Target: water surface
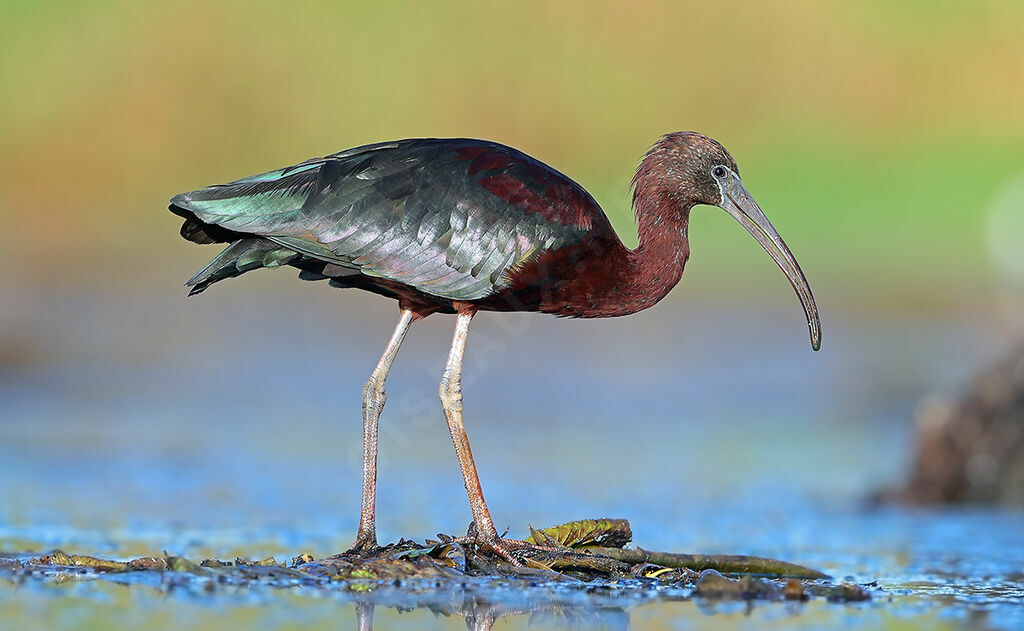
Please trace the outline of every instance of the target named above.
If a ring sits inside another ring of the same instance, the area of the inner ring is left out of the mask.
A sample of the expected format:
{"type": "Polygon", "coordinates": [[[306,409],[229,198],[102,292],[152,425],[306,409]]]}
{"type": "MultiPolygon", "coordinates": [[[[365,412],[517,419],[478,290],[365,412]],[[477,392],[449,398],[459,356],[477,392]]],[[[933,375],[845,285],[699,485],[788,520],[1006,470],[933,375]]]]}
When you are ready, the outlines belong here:
{"type": "MultiPolygon", "coordinates": [[[[1024,514],[996,509],[910,510],[872,507],[863,500],[873,490],[897,481],[907,465],[912,407],[933,385],[952,384],[997,351],[1001,340],[989,327],[954,319],[912,323],[841,313],[830,318],[823,353],[811,354],[792,304],[756,309],[669,305],[631,319],[580,323],[537,316],[482,316],[471,333],[465,383],[467,426],[496,524],[513,534],[574,519],[608,516],[631,519],[635,544],[654,550],[770,556],[817,567],[840,579],[871,585],[874,600],[859,604],[711,603],[691,598],[685,589],[652,594],[622,586],[591,593],[576,588],[525,590],[487,581],[410,590],[377,589],[371,594],[340,589],[224,586],[209,590],[85,579],[35,580],[0,587],[0,612],[16,626],[64,628],[219,628],[227,624],[255,628],[350,628],[372,603],[378,629],[399,622],[425,628],[458,628],[500,617],[504,628],[590,627],[697,628],[727,625],[790,628],[1018,628],[1024,624],[1024,514]]],[[[166,553],[194,558],[289,558],[305,551],[320,557],[345,549],[358,519],[360,389],[393,325],[394,309],[387,301],[282,284],[262,296],[228,288],[213,300],[107,293],[13,295],[3,314],[8,349],[0,383],[0,549],[39,554],[53,549],[118,558],[166,553]]],[[[378,530],[382,540],[463,532],[471,517],[435,393],[452,321],[440,316],[415,326],[389,380],[389,403],[382,419],[378,530]]]]}

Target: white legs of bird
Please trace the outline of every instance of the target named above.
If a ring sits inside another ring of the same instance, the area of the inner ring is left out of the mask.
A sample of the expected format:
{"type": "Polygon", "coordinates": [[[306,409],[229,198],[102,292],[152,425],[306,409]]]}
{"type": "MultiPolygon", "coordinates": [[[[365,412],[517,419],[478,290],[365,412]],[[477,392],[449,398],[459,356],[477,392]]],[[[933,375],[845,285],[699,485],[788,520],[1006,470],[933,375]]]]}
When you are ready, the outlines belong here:
{"type": "Polygon", "coordinates": [[[521,563],[510,554],[509,544],[522,544],[517,541],[503,539],[499,537],[485,502],[463,421],[462,389],[461,384],[462,364],[469,327],[474,314],[459,314],[450,351],[439,387],[439,394],[458,461],[461,469],[473,516],[475,536],[469,538],[482,548],[491,550],[517,566],[521,563]]]}
{"type": "Polygon", "coordinates": [[[386,379],[413,317],[412,310],[402,310],[400,319],[388,344],[380,360],[363,389],[363,467],[361,511],[358,532],[352,550],[370,550],[377,547],[375,528],[375,492],[377,471],[378,421],[386,401],[385,385],[386,379]]]}
{"type": "MultiPolygon", "coordinates": [[[[439,387],[439,395],[465,484],[473,516],[475,533],[459,540],[477,545],[498,554],[516,566],[522,563],[511,554],[511,548],[536,547],[524,542],[499,537],[485,502],[462,417],[463,408],[461,382],[463,358],[472,314],[459,314],[451,348],[439,387]]],[[[362,504],[359,527],[356,539],[350,550],[354,552],[369,552],[377,547],[375,528],[375,493],[377,466],[378,421],[386,400],[385,387],[386,378],[413,318],[412,311],[404,310],[389,343],[363,390],[363,471],[362,504]]]]}

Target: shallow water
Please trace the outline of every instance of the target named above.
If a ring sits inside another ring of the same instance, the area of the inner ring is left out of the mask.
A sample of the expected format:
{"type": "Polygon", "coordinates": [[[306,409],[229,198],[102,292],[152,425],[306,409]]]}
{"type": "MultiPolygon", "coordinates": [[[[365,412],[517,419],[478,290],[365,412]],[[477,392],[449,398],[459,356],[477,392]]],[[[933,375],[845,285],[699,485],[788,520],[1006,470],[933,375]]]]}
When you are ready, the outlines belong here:
{"type": "MultiPolygon", "coordinates": [[[[0,613],[10,628],[219,628],[227,624],[255,628],[351,628],[371,608],[377,629],[400,623],[426,628],[457,628],[501,617],[501,628],[580,626],[667,628],[746,626],[774,628],[1021,628],[1024,624],[1024,513],[986,509],[918,511],[870,508],[863,499],[873,490],[897,481],[906,465],[912,407],[932,386],[952,384],[997,351],[1001,339],[984,323],[950,320],[900,322],[840,313],[829,318],[823,352],[811,354],[792,304],[757,309],[669,305],[619,322],[573,322],[534,316],[482,316],[471,333],[465,385],[467,425],[494,520],[513,534],[574,519],[605,516],[630,518],[636,545],[655,550],[762,555],[820,568],[837,578],[872,585],[873,600],[864,604],[714,603],[692,598],[685,589],[650,593],[622,586],[599,589],[529,589],[493,582],[364,591],[304,587],[129,585],[81,576],[0,584],[0,613]]],[[[392,328],[393,307],[383,300],[278,284],[268,298],[230,288],[199,300],[111,293],[12,295],[2,313],[8,351],[0,376],[0,549],[6,552],[68,552],[120,558],[166,553],[194,558],[289,558],[305,551],[320,557],[344,549],[354,534],[359,506],[359,390],[392,328]]],[[[461,532],[469,521],[468,506],[434,392],[452,322],[441,316],[415,326],[388,383],[389,401],[382,421],[378,527],[381,540],[461,532]]]]}

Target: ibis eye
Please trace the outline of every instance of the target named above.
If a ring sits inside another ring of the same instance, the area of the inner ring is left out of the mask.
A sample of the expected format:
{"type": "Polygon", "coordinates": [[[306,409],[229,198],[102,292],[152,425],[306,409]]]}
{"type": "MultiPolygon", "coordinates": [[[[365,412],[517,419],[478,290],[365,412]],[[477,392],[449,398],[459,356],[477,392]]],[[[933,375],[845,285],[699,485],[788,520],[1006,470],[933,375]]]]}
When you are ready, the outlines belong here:
{"type": "Polygon", "coordinates": [[[713,168],[712,173],[715,178],[721,178],[725,177],[727,171],[724,166],[719,165],[713,168]]]}

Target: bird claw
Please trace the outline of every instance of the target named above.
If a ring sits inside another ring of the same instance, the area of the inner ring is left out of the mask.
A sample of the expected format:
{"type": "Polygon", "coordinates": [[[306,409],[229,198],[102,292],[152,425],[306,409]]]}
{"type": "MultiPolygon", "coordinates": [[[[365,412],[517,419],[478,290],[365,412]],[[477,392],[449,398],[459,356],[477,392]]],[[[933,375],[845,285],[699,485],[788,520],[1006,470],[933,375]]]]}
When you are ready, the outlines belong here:
{"type": "Polygon", "coordinates": [[[366,556],[381,548],[377,542],[375,534],[371,533],[366,534],[360,533],[350,547],[344,552],[336,556],[366,556]]]}
{"type": "Polygon", "coordinates": [[[513,551],[554,551],[554,548],[536,545],[525,541],[506,538],[495,535],[491,537],[480,536],[471,533],[466,536],[453,539],[455,543],[476,545],[482,551],[495,554],[514,567],[526,567],[525,563],[513,551]]]}
{"type": "Polygon", "coordinates": [[[522,561],[517,558],[513,553],[514,546],[508,544],[515,540],[506,540],[500,537],[495,536],[494,538],[470,535],[457,538],[452,541],[462,544],[467,544],[476,545],[481,551],[488,552],[495,554],[510,564],[516,567],[525,567],[522,561]]]}
{"type": "Polygon", "coordinates": [[[509,545],[509,540],[502,539],[501,536],[491,540],[476,541],[477,546],[482,550],[496,554],[514,567],[525,567],[524,563],[512,553],[513,546],[509,545]]]}

